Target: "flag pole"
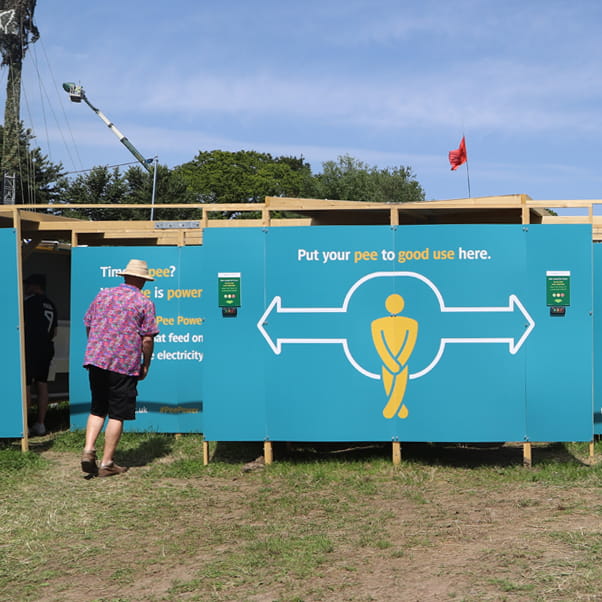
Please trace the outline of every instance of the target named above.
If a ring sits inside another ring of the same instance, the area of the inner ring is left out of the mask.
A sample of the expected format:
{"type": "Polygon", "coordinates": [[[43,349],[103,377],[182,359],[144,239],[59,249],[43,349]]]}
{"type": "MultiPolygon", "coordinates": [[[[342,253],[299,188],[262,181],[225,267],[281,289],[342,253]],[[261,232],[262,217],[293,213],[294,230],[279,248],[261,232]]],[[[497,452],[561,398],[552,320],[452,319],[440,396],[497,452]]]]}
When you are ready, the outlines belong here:
{"type": "MultiPolygon", "coordinates": [[[[466,151],[465,159],[466,157],[465,165],[466,163],[467,184],[468,194],[468,198],[472,198],[471,197],[470,178],[469,173],[468,159],[468,155],[466,151]]],[[[462,140],[466,141],[465,140],[465,134],[463,130],[462,136],[462,140]]]]}

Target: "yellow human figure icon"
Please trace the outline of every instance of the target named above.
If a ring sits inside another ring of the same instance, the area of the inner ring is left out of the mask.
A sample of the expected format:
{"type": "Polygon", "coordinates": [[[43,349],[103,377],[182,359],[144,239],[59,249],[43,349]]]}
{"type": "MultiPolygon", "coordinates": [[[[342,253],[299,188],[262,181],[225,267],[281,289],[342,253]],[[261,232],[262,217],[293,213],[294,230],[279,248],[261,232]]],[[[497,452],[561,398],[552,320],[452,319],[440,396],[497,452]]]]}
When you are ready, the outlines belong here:
{"type": "Polygon", "coordinates": [[[413,319],[397,315],[403,311],[405,304],[403,297],[398,294],[392,294],[386,299],[385,307],[391,315],[374,320],[371,325],[372,336],[375,347],[383,363],[382,370],[382,379],[388,401],[383,410],[384,418],[391,419],[397,414],[400,418],[406,418],[409,413],[407,408],[403,402],[408,379],[408,368],[407,363],[414,349],[418,333],[418,322],[413,319]]]}

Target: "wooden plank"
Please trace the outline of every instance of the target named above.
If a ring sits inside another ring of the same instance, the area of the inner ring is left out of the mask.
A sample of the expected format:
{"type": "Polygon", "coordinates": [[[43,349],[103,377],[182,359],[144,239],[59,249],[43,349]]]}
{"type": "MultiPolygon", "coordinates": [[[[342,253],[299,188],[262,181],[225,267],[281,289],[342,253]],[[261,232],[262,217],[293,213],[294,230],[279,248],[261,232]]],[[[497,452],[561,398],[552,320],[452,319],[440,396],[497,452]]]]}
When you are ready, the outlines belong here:
{"type": "Polygon", "coordinates": [[[523,465],[527,468],[532,468],[532,446],[531,442],[525,442],[523,445],[523,465]]]}
{"type": "Polygon", "coordinates": [[[57,204],[39,205],[18,205],[0,209],[0,218],[12,224],[20,215],[22,232],[29,238],[36,234],[55,239],[70,239],[73,244],[99,244],[113,241],[117,243],[169,245],[199,245],[203,242],[202,232],[205,227],[223,227],[309,226],[315,224],[389,224],[396,227],[400,223],[502,223],[593,224],[593,241],[602,240],[602,216],[593,215],[595,206],[602,205],[602,199],[582,200],[534,201],[525,194],[510,195],[405,203],[383,203],[301,198],[266,197],[265,203],[241,203],[189,204],[185,203],[139,204],[64,204],[59,209],[99,208],[148,210],[151,206],[157,209],[195,209],[199,212],[198,228],[174,229],[178,232],[155,229],[156,222],[147,220],[126,221],[118,220],[96,221],[80,220],[43,213],[47,209],[57,210],[57,204]],[[212,218],[213,214],[233,211],[240,213],[252,211],[261,213],[261,218],[225,220],[212,218]],[[548,214],[547,207],[580,207],[587,211],[585,216],[556,216],[548,214]],[[306,217],[289,219],[280,217],[271,219],[275,211],[308,212],[306,217]]]}
{"type": "Polygon", "coordinates": [[[594,205],[602,204],[602,200],[600,199],[586,200],[567,199],[563,200],[532,200],[528,201],[529,206],[534,207],[543,207],[552,209],[557,208],[577,208],[581,207],[585,208],[594,205]]]}
{"type": "MultiPolygon", "coordinates": [[[[21,398],[21,407],[23,428],[24,432],[21,441],[21,449],[24,453],[29,450],[28,429],[27,388],[26,372],[24,328],[19,328],[20,342],[20,362],[21,370],[20,376],[22,397],[21,398]]],[[[16,256],[18,284],[18,304],[19,324],[24,325],[24,313],[23,270],[23,264],[20,243],[22,239],[21,223],[18,212],[15,211],[13,215],[14,221],[13,226],[16,231],[16,247],[15,252],[16,256]]]]}
{"type": "Polygon", "coordinates": [[[392,461],[394,465],[400,465],[401,463],[401,445],[399,441],[393,441],[392,444],[392,461]]]}
{"type": "Polygon", "coordinates": [[[209,463],[209,442],[203,439],[202,444],[203,464],[206,467],[209,463]]]}
{"type": "Polygon", "coordinates": [[[272,442],[270,441],[264,441],[264,457],[265,465],[269,465],[273,463],[273,451],[272,442]]]}

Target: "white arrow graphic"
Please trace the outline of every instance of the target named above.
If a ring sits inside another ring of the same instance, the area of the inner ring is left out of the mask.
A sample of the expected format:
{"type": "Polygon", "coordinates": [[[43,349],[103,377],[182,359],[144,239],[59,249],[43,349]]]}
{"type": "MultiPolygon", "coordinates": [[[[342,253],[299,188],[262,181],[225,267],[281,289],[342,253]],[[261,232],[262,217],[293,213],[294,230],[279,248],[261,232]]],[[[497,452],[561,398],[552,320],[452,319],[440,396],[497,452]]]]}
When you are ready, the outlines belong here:
{"type": "Polygon", "coordinates": [[[283,307],[281,297],[275,296],[257,323],[257,327],[275,354],[281,354],[283,344],[341,344],[348,360],[356,370],[368,377],[379,380],[381,375],[370,372],[357,363],[350,352],[347,338],[283,338],[279,337],[274,341],[269,335],[265,328],[268,318],[273,311],[280,314],[321,313],[346,313],[351,298],[356,290],[363,284],[371,279],[383,277],[406,277],[415,278],[425,283],[434,293],[438,301],[441,312],[482,312],[495,313],[514,312],[517,308],[526,320],[525,329],[518,341],[513,337],[482,337],[460,338],[441,338],[439,348],[434,358],[428,366],[420,371],[410,375],[410,379],[420,378],[432,370],[440,360],[448,343],[470,343],[508,344],[510,354],[516,354],[535,327],[535,322],[516,295],[510,294],[507,305],[495,307],[447,307],[441,293],[431,280],[420,274],[413,272],[374,272],[361,278],[352,285],[345,296],[342,306],[322,308],[316,307],[294,308],[283,307]]]}

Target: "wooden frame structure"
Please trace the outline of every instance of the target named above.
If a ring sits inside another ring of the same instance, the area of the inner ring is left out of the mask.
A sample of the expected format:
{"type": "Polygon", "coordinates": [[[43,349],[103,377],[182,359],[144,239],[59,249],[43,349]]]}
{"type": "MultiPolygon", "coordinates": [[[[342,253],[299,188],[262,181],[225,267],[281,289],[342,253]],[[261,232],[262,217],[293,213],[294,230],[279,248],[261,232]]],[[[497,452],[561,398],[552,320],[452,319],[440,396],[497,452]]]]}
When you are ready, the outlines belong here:
{"type": "MultiPolygon", "coordinates": [[[[420,202],[396,203],[363,202],[320,199],[266,197],[264,203],[232,204],[96,204],[0,205],[0,227],[15,227],[19,237],[26,241],[25,254],[44,240],[66,241],[73,246],[138,246],[142,245],[173,246],[203,245],[203,230],[212,227],[254,227],[344,225],[389,225],[393,227],[409,225],[464,224],[592,224],[592,242],[602,242],[602,199],[588,200],[534,200],[524,194],[420,202]],[[191,219],[164,221],[137,220],[123,221],[89,221],[61,216],[56,214],[69,209],[101,210],[99,209],[154,211],[181,209],[196,216],[191,219]],[[554,209],[571,209],[581,214],[572,216],[557,215],[554,209]],[[224,213],[236,214],[236,219],[223,219],[224,213]],[[260,217],[245,218],[248,213],[259,213],[260,217]],[[280,217],[283,212],[297,216],[286,218],[280,217]],[[600,206],[600,214],[595,213],[600,206]]],[[[523,464],[529,468],[532,464],[532,441],[523,444],[523,464]]],[[[401,463],[401,443],[395,440],[392,444],[392,460],[395,465],[401,463]]],[[[273,461],[271,441],[264,441],[264,457],[267,465],[273,461]]],[[[205,464],[209,462],[209,442],[203,441],[203,457],[205,464]]],[[[590,460],[593,460],[594,448],[593,441],[590,445],[590,460]]],[[[21,265],[19,261],[19,273],[22,281],[21,265]]],[[[22,448],[27,449],[26,437],[22,448]]]]}
{"type": "Polygon", "coordinates": [[[0,227],[11,227],[19,223],[23,236],[35,242],[48,239],[68,242],[72,245],[104,246],[167,245],[202,245],[203,231],[209,227],[257,227],[335,225],[392,225],[467,224],[475,223],[488,224],[516,223],[521,224],[591,224],[594,242],[602,242],[602,214],[597,216],[595,209],[599,206],[602,211],[602,200],[533,200],[525,194],[438,201],[430,201],[392,204],[386,203],[268,197],[260,204],[140,204],[24,205],[0,206],[0,227]],[[118,221],[90,221],[60,216],[58,212],[70,209],[99,209],[147,211],[152,208],[159,214],[164,209],[193,212],[195,217],[187,220],[157,221],[144,220],[118,221]],[[563,216],[554,214],[553,210],[558,208],[580,211],[581,215],[563,216]],[[237,213],[238,219],[223,219],[218,217],[225,212],[237,213]],[[297,215],[293,218],[274,217],[284,212],[297,215]],[[244,218],[250,212],[259,213],[260,217],[244,218]]]}

